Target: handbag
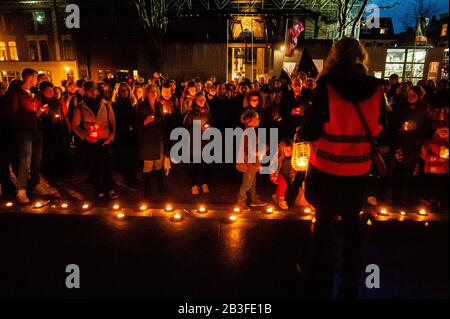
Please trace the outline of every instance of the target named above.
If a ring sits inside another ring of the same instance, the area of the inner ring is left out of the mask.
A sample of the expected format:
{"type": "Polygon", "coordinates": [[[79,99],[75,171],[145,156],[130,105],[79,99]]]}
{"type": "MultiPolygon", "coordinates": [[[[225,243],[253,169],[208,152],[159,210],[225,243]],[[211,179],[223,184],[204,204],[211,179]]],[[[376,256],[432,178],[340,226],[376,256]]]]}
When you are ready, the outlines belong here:
{"type": "Polygon", "coordinates": [[[387,168],[381,153],[378,148],[377,144],[372,134],[368,124],[361,110],[360,105],[356,102],[352,102],[354,108],[363,126],[370,143],[371,147],[372,159],[372,165],[376,173],[380,176],[386,176],[387,172],[387,168]]]}

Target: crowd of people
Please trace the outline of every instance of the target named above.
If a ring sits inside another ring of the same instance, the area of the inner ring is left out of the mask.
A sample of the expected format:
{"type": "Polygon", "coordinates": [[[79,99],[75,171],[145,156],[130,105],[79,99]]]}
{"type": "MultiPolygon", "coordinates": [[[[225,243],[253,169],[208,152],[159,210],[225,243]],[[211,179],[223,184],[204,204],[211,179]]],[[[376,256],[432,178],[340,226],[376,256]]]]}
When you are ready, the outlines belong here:
{"type": "MultiPolygon", "coordinates": [[[[98,82],[87,79],[80,79],[74,82],[67,81],[56,87],[46,76],[31,69],[24,69],[20,79],[13,80],[8,86],[2,85],[0,93],[0,161],[2,196],[15,196],[19,203],[27,204],[31,193],[42,195],[47,191],[39,184],[41,174],[51,183],[58,183],[76,173],[84,163],[97,200],[117,198],[113,173],[115,167],[122,173],[126,184],[132,187],[142,186],[144,196],[149,197],[156,191],[166,193],[164,168],[170,166],[169,153],[172,142],[169,138],[171,130],[180,126],[192,131],[194,119],[201,121],[202,131],[214,126],[223,132],[225,128],[252,127],[279,128],[278,167],[269,178],[277,186],[272,199],[283,210],[293,205],[305,178],[304,173],[292,169],[291,160],[295,134],[302,139],[302,126],[306,108],[328,102],[322,88],[316,88],[317,81],[298,71],[288,81],[273,77],[267,81],[264,77],[252,82],[247,78],[226,83],[218,82],[214,76],[204,81],[198,78],[188,79],[178,84],[175,80],[167,80],[156,74],[146,82],[131,79],[117,83],[110,79],[98,82]],[[151,189],[152,179],[156,181],[157,189],[151,189]],[[17,177],[13,183],[11,172],[17,177]]],[[[382,197],[405,204],[413,200],[408,192],[412,177],[416,174],[448,173],[448,80],[420,81],[415,85],[408,81],[400,82],[399,77],[395,73],[387,80],[376,80],[376,85],[383,89],[383,111],[380,115],[384,128],[378,138],[378,145],[388,166],[388,177],[376,183],[386,183],[387,194],[380,194],[374,187],[368,201],[376,205],[377,198],[382,197]]],[[[256,183],[260,162],[236,164],[237,170],[243,174],[242,183],[237,196],[240,207],[245,210],[250,206],[266,205],[256,192],[256,183]]],[[[204,163],[192,163],[188,165],[191,195],[208,194],[210,189],[204,163]]],[[[345,82],[346,78],[337,78],[336,83],[345,82]]],[[[364,94],[351,90],[348,94],[364,94]]]]}

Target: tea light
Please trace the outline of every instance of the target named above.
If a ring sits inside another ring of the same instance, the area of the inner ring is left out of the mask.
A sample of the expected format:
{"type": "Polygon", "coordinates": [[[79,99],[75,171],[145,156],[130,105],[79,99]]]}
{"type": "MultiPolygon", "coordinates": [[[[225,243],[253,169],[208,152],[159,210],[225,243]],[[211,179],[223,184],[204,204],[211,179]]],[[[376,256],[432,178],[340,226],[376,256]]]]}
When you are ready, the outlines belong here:
{"type": "Polygon", "coordinates": [[[176,221],[175,222],[183,220],[182,219],[182,215],[178,213],[176,213],[172,216],[171,220],[172,218],[172,221],[176,221]]]}
{"type": "Polygon", "coordinates": [[[403,210],[402,212],[401,210],[400,215],[405,216],[406,214],[403,210]]]}
{"type": "Polygon", "coordinates": [[[198,212],[201,213],[206,213],[207,211],[206,207],[202,206],[200,208],[199,206],[198,212]]]}
{"type": "Polygon", "coordinates": [[[65,203],[65,202],[61,204],[61,208],[63,209],[67,209],[69,207],[68,203],[65,203]]]}
{"type": "Polygon", "coordinates": [[[116,214],[116,217],[119,219],[124,219],[125,218],[125,214],[122,212],[120,212],[116,214]]]}
{"type": "Polygon", "coordinates": [[[165,210],[166,212],[170,212],[173,211],[173,207],[169,204],[165,206],[165,210]]]}
{"type": "Polygon", "coordinates": [[[235,215],[230,215],[228,218],[229,221],[232,222],[238,221],[237,220],[237,216],[235,215]]]}
{"type": "Polygon", "coordinates": [[[118,204],[114,204],[112,208],[114,209],[112,210],[119,210],[120,209],[120,205],[118,204]]]}
{"type": "Polygon", "coordinates": [[[13,205],[13,203],[12,202],[8,202],[4,205],[7,207],[12,207],[13,205]]]}
{"type": "Polygon", "coordinates": [[[368,226],[371,226],[372,224],[371,220],[369,218],[366,223],[368,226]]]}
{"type": "Polygon", "coordinates": [[[268,214],[272,214],[273,212],[273,207],[267,207],[265,210],[266,213],[268,214]]]}
{"type": "Polygon", "coordinates": [[[233,210],[234,213],[240,213],[240,208],[238,207],[234,207],[233,210]]]}
{"type": "Polygon", "coordinates": [[[141,210],[139,211],[144,211],[148,209],[146,208],[148,208],[146,204],[141,204],[139,208],[141,210]]]}
{"type": "Polygon", "coordinates": [[[86,210],[90,208],[88,207],[90,207],[88,203],[86,203],[82,205],[82,209],[86,210]]]}
{"type": "Polygon", "coordinates": [[[313,224],[316,223],[316,219],[314,216],[311,220],[311,221],[313,224]]]}
{"type": "Polygon", "coordinates": [[[34,207],[37,208],[42,208],[43,207],[43,203],[38,201],[38,202],[35,203],[34,207]]]}
{"type": "Polygon", "coordinates": [[[423,216],[427,215],[427,213],[425,209],[421,209],[419,212],[419,214],[423,216]]]}
{"type": "Polygon", "coordinates": [[[311,208],[308,207],[304,209],[304,213],[308,214],[311,213],[311,208]]]}
{"type": "Polygon", "coordinates": [[[386,209],[384,208],[380,210],[380,213],[383,215],[388,215],[388,213],[386,209]]]}

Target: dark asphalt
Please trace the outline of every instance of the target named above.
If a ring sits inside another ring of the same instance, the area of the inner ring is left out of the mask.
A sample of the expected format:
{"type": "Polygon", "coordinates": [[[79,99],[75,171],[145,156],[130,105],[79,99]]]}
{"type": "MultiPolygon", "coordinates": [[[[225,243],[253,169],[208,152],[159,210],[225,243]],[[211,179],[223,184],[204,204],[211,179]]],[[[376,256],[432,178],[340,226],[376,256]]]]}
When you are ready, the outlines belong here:
{"type": "MultiPolygon", "coordinates": [[[[5,213],[0,215],[0,298],[14,299],[21,298],[244,298],[300,298],[308,296],[302,271],[307,263],[312,224],[308,221],[296,220],[241,220],[233,224],[226,224],[214,219],[186,218],[183,222],[175,223],[164,217],[132,217],[121,221],[109,216],[49,215],[5,213]],[[65,286],[65,267],[69,264],[80,265],[81,277],[81,289],[68,290],[65,286]]],[[[360,292],[361,298],[449,298],[448,278],[448,222],[429,222],[428,227],[422,222],[374,222],[372,226],[364,225],[364,265],[374,263],[381,267],[381,289],[371,290],[365,288],[362,276],[360,292]]]]}

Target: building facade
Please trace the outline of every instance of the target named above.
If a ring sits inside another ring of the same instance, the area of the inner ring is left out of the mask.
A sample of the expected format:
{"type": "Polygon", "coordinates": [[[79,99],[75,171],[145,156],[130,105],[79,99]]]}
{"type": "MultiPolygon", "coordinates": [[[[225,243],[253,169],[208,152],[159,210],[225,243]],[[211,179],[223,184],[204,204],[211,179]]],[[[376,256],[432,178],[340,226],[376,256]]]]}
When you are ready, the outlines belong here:
{"type": "Polygon", "coordinates": [[[40,73],[45,73],[55,85],[60,85],[62,80],[72,80],[78,78],[76,46],[69,29],[65,27],[64,19],[65,15],[65,1],[1,1],[0,6],[0,80],[7,83],[16,78],[20,78],[20,74],[23,69],[28,67],[36,70],[40,73]]]}

